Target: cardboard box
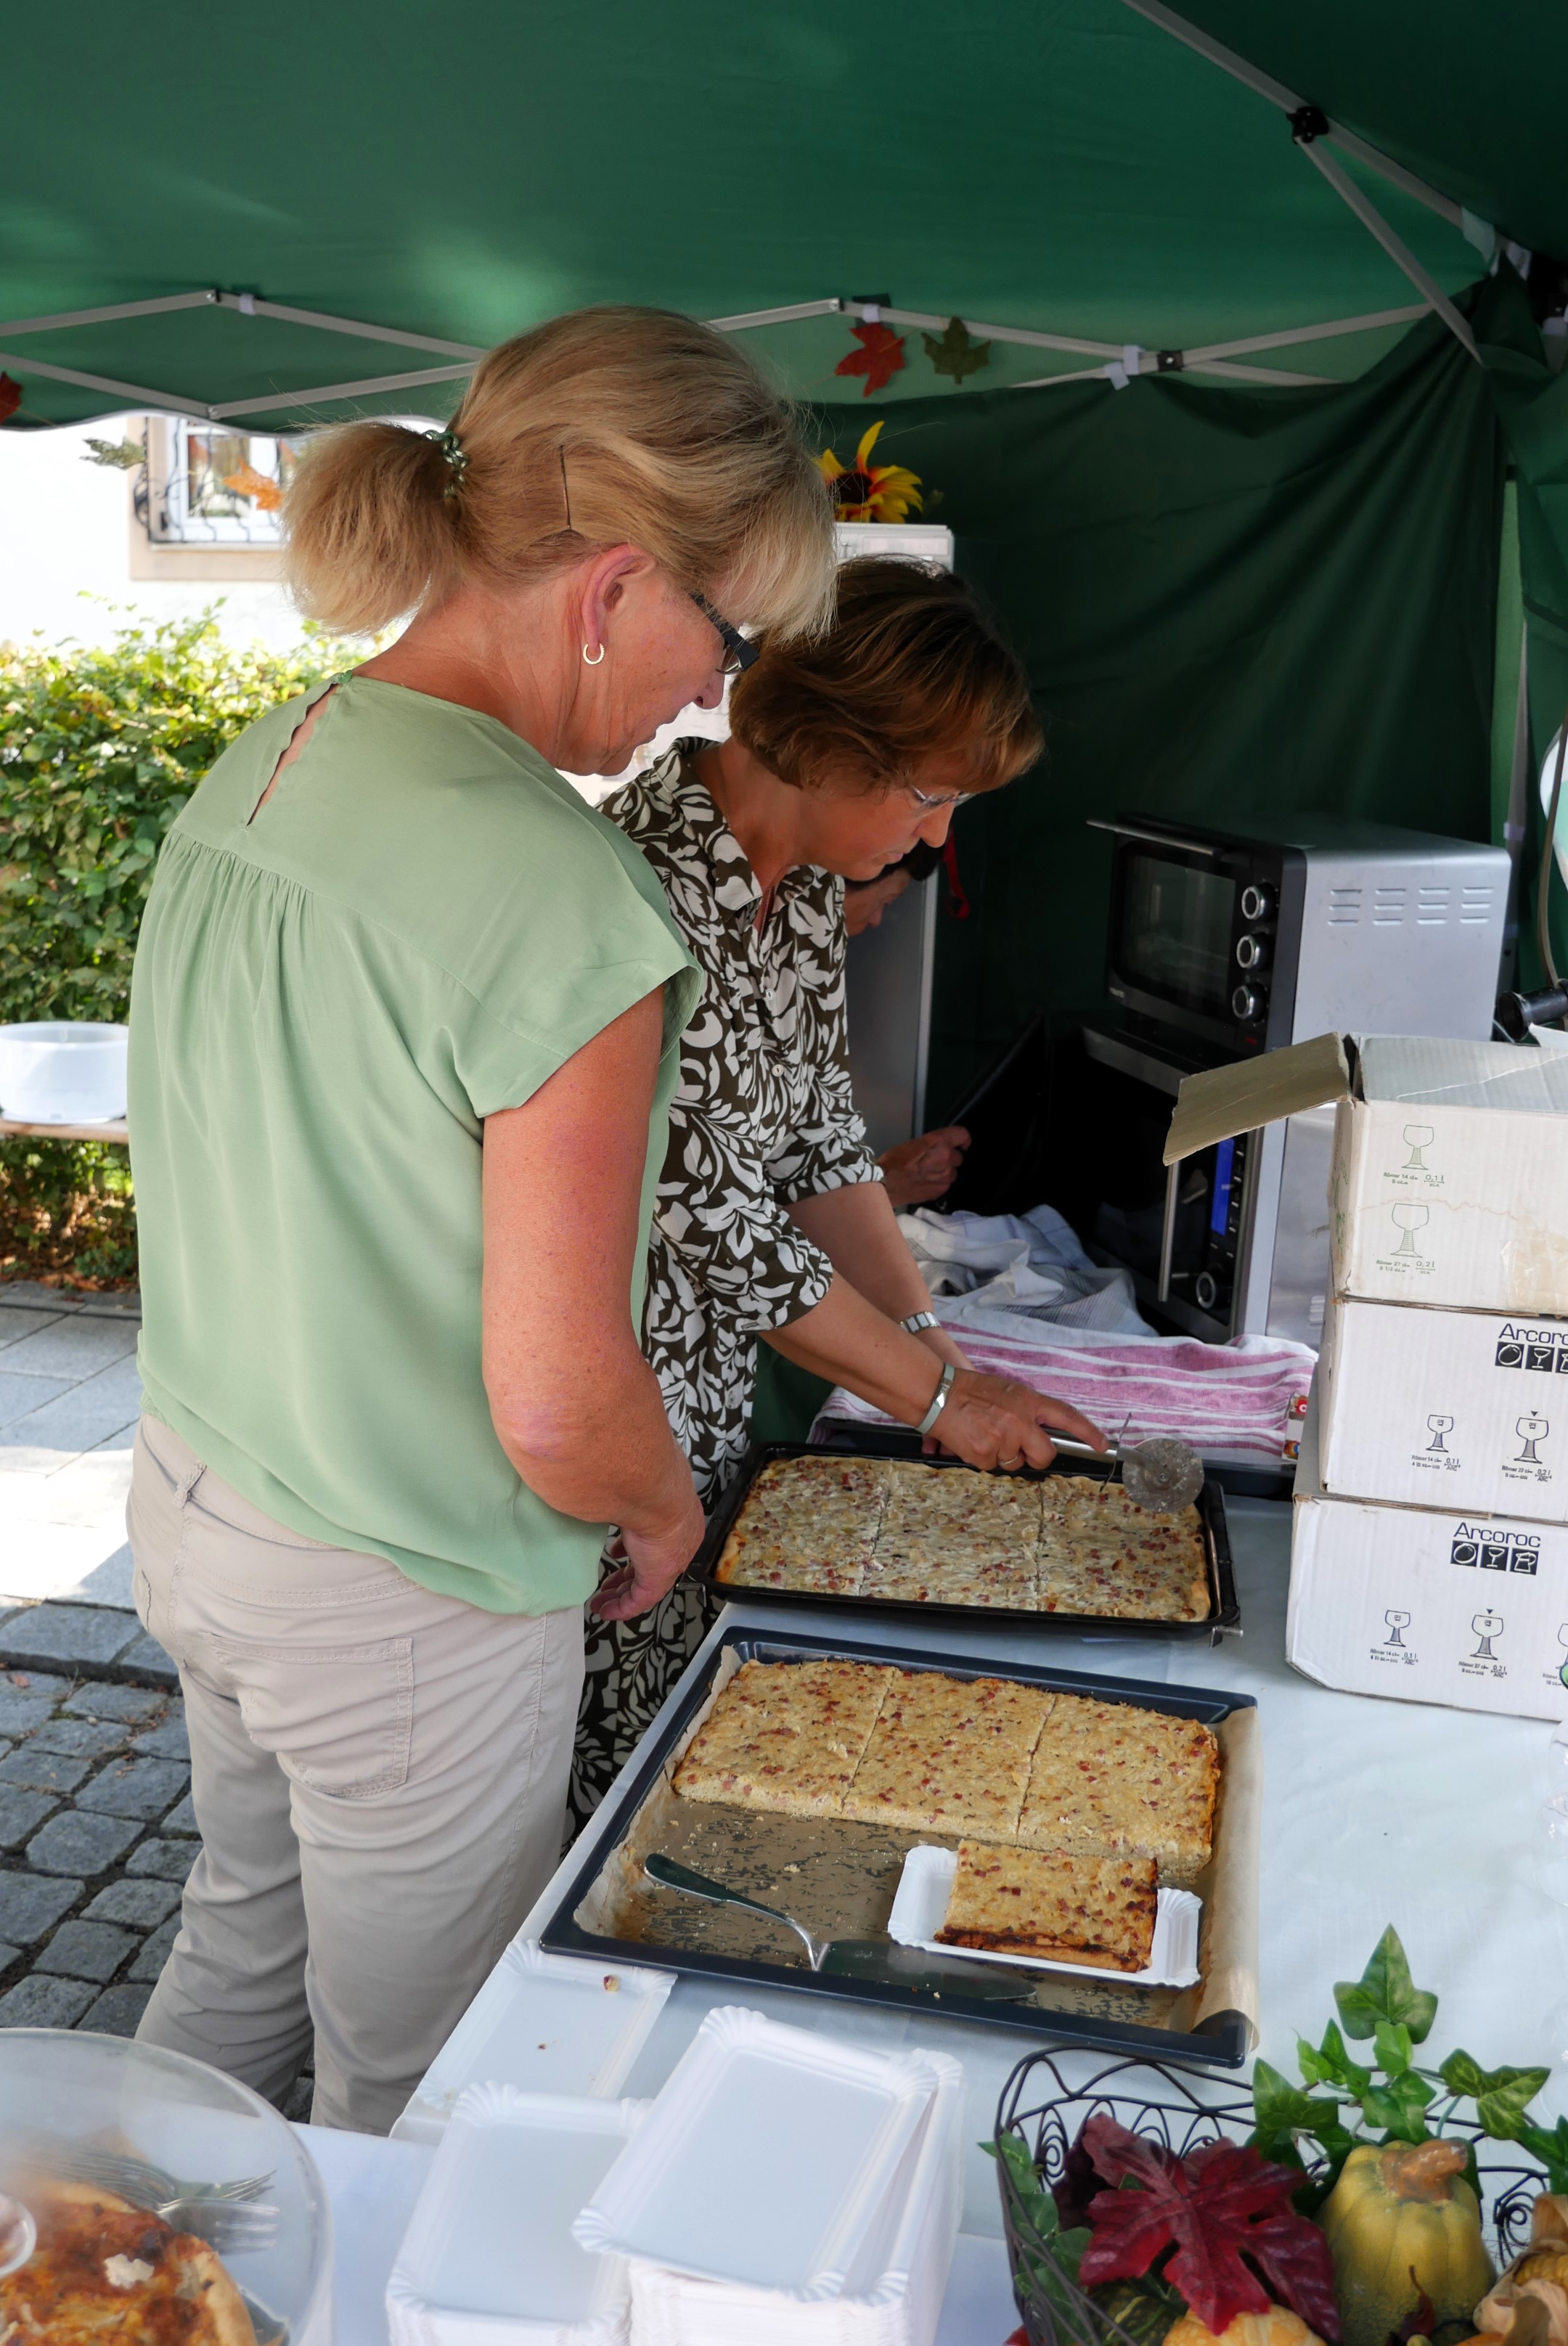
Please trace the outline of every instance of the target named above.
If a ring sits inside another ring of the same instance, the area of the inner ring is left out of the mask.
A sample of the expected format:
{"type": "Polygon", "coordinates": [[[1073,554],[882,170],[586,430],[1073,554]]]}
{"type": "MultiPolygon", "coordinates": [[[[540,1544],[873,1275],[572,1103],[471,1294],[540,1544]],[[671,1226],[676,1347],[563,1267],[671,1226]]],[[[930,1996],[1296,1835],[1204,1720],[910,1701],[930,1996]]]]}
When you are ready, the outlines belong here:
{"type": "Polygon", "coordinates": [[[1553,1524],[1568,1523],[1568,1323],[1485,1313],[1440,1311],[1338,1298],[1328,1308],[1317,1383],[1320,1397],[1320,1457],[1324,1488],[1335,1495],[1403,1504],[1500,1511],[1512,1516],[1553,1524]]]}
{"type": "Polygon", "coordinates": [[[1568,1315],[1568,1052],[1492,1043],[1330,1035],[1184,1079],[1165,1155],[1167,1165],[1226,1137],[1310,1108],[1338,1102],[1329,1192],[1330,1283],[1336,1295],[1463,1310],[1568,1315]]]}
{"type": "Polygon", "coordinates": [[[1296,1478],[1286,1651],[1292,1667],[1326,1686],[1348,1691],[1556,1721],[1568,1715],[1568,1529],[1500,1516],[1385,1505],[1338,1498],[1325,1492],[1318,1473],[1318,1408],[1314,1404],[1304,1425],[1296,1478]]]}

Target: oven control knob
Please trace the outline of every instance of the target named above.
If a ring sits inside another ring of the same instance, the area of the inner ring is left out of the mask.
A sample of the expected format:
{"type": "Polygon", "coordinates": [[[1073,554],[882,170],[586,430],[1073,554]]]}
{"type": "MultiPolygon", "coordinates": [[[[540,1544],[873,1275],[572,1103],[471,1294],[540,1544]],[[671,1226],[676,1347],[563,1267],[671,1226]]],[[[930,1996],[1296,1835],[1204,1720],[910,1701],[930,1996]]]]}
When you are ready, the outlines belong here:
{"type": "Polygon", "coordinates": [[[1268,959],[1268,944],[1267,939],[1250,933],[1244,933],[1237,942],[1235,955],[1237,964],[1243,970],[1260,970],[1266,966],[1268,959]]]}
{"type": "Polygon", "coordinates": [[[1212,1310],[1217,1299],[1218,1292],[1217,1280],[1211,1272],[1205,1270],[1196,1275],[1194,1290],[1195,1298],[1199,1307],[1207,1311],[1212,1310]]]}
{"type": "Polygon", "coordinates": [[[1237,986],[1232,996],[1232,1010],[1237,1020],[1247,1024],[1252,1023],[1262,1017],[1268,998],[1262,986],[1250,984],[1243,984],[1237,986]]]}
{"type": "Polygon", "coordinates": [[[1266,883],[1255,882],[1247,885],[1241,892],[1240,908],[1244,918],[1250,923],[1266,922],[1273,916],[1276,900],[1274,890],[1266,883]]]}

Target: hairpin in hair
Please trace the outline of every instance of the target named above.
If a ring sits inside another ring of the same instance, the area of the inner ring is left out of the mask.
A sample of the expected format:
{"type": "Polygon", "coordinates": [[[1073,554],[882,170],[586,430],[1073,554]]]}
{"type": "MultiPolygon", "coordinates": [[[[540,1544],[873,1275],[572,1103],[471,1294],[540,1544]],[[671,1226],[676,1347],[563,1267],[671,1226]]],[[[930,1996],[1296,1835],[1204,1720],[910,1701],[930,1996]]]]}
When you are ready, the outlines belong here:
{"type": "Polygon", "coordinates": [[[455,498],[463,483],[468,470],[470,459],[456,433],[450,428],[430,431],[424,435],[437,444],[449,469],[449,478],[443,492],[443,501],[455,498]]]}

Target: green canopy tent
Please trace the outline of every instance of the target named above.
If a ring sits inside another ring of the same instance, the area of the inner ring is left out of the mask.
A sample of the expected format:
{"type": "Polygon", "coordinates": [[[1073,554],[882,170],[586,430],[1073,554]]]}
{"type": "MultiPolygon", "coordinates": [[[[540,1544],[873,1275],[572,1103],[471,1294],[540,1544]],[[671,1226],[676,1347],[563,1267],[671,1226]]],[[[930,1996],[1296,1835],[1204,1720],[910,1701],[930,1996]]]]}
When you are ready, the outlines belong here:
{"type": "Polygon", "coordinates": [[[960,850],[974,918],[943,927],[932,1104],[1041,1004],[1067,1016],[1096,992],[1104,862],[1081,815],[1116,802],[1240,820],[1250,803],[1344,806],[1485,837],[1509,821],[1522,597],[1537,742],[1568,700],[1568,388],[1551,371],[1540,322],[1563,306],[1568,191],[1557,162],[1555,98],[1568,26],[1537,0],[1478,13],[1450,0],[1300,0],[1288,12],[1195,0],[1183,18],[1150,0],[1005,0],[959,9],[918,0],[719,12],[687,0],[604,0],[597,9],[347,0],[296,25],[241,25],[177,0],[129,11],[84,0],[7,28],[0,245],[0,367],[17,387],[11,432],[145,406],[284,432],[347,413],[448,409],[477,350],[564,306],[609,298],[667,302],[745,332],[845,454],[864,423],[885,413],[884,451],[919,471],[1027,655],[1053,739],[1050,768],[962,818],[960,850]],[[871,399],[835,371],[874,328],[891,329],[904,364],[871,399]],[[938,372],[931,352],[955,315],[987,363],[963,379],[938,372]]]}

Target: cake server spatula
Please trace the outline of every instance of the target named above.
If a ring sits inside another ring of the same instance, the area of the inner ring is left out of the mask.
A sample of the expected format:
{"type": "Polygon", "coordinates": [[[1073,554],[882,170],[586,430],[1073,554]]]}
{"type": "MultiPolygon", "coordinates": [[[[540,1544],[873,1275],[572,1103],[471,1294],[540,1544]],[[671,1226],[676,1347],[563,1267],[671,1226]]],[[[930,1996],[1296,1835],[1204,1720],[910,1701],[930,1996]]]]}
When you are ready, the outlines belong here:
{"type": "Polygon", "coordinates": [[[921,1952],[885,1939],[821,1940],[795,1917],[748,1897],[656,1851],[645,1858],[644,1873],[653,1883],[717,1904],[730,1905],[781,1923],[795,1933],[805,1945],[812,1972],[826,1976],[867,1979],[946,1995],[966,1995],[983,1999],[1017,2001],[1031,1995],[1040,1983],[1033,1975],[1003,1971],[993,1965],[941,1964],[921,1952]]]}

